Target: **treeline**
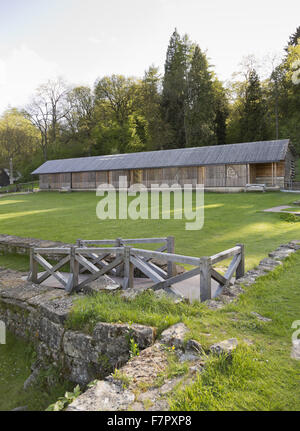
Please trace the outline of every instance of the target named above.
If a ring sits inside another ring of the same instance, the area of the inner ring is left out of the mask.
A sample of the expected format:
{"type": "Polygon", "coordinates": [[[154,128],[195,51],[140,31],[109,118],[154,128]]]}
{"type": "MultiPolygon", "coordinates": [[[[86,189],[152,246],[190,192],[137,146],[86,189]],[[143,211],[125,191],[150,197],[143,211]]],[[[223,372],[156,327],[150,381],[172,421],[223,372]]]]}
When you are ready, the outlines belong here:
{"type": "Polygon", "coordinates": [[[49,159],[75,157],[176,148],[222,144],[283,138],[290,138],[300,154],[300,25],[289,39],[280,63],[270,58],[268,76],[261,80],[257,70],[259,66],[251,56],[244,63],[241,73],[225,86],[216,76],[209,63],[206,53],[186,35],[182,36],[175,30],[168,45],[163,77],[157,68],[151,65],[142,78],[127,77],[120,75],[105,76],[97,80],[93,88],[82,86],[72,88],[61,78],[46,83],[38,88],[32,96],[30,103],[21,110],[9,109],[0,117],[0,167],[8,167],[11,157],[15,168],[22,173],[24,181],[30,178],[30,172],[44,161],[49,159]]]}

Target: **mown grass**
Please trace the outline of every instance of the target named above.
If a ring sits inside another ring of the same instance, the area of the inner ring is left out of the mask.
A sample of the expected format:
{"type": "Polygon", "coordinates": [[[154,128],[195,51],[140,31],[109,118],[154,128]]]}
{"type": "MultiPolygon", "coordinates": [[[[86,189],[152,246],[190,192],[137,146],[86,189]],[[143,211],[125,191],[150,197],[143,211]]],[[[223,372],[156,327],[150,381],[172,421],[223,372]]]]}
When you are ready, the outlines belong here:
{"type": "Polygon", "coordinates": [[[30,367],[34,357],[34,350],[32,345],[26,341],[16,337],[11,333],[7,331],[6,344],[0,344],[0,411],[4,411],[11,410],[17,407],[23,406],[27,406],[27,410],[36,411],[46,409],[48,405],[57,400],[58,397],[65,393],[66,390],[70,390],[75,385],[68,382],[62,382],[58,381],[50,388],[46,383],[47,373],[56,372],[50,366],[48,372],[41,376],[35,385],[24,391],[23,386],[25,381],[31,373],[30,367]]]}
{"type": "Polygon", "coordinates": [[[191,231],[185,230],[185,220],[164,219],[154,220],[99,220],[96,216],[96,206],[100,199],[94,192],[83,192],[64,194],[56,192],[43,192],[26,195],[14,195],[0,198],[0,232],[8,234],[74,243],[79,238],[91,239],[149,237],[174,235],[176,252],[186,255],[196,256],[211,255],[241,242],[245,243],[246,249],[246,268],[252,267],[270,251],[275,249],[279,245],[300,236],[300,225],[288,223],[280,218],[280,214],[270,213],[263,213],[262,210],[274,206],[291,204],[298,196],[294,194],[277,192],[271,193],[247,193],[227,194],[205,193],[205,219],[203,228],[198,231],[191,231]]]}
{"type": "Polygon", "coordinates": [[[27,255],[11,254],[2,254],[4,255],[0,255],[0,267],[4,268],[8,268],[14,270],[27,272],[29,269],[29,256],[27,255]]]}

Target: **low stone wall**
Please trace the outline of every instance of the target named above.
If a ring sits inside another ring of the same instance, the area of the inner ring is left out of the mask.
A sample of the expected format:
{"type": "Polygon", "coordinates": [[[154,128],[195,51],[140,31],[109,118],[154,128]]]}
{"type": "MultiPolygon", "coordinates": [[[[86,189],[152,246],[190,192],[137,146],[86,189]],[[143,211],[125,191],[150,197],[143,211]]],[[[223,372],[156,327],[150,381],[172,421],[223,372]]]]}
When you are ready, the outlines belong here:
{"type": "Polygon", "coordinates": [[[12,235],[0,234],[0,254],[12,253],[21,254],[29,254],[30,250],[30,247],[34,246],[35,247],[67,247],[71,245],[65,243],[46,240],[37,239],[33,238],[25,238],[12,235]]]}
{"type": "Polygon", "coordinates": [[[130,354],[129,342],[132,337],[141,350],[153,344],[155,336],[155,328],[138,325],[103,323],[97,323],[91,335],[80,332],[65,329],[64,325],[74,301],[79,295],[70,297],[62,290],[39,286],[23,281],[18,273],[11,271],[0,271],[0,320],[4,321],[8,330],[35,343],[37,354],[36,368],[51,364],[60,369],[64,377],[76,383],[86,384],[97,378],[101,378],[128,361],[130,354]]]}

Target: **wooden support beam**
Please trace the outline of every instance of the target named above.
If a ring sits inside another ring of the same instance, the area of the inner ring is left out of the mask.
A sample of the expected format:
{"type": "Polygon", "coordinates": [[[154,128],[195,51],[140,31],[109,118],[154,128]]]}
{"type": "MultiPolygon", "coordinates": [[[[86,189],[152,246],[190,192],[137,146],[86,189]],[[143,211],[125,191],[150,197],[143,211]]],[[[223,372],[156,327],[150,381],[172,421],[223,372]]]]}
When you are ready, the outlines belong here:
{"type": "Polygon", "coordinates": [[[217,272],[214,268],[211,268],[211,276],[214,280],[218,282],[222,285],[226,285],[228,282],[227,278],[226,278],[222,275],[217,272]]]}
{"type": "Polygon", "coordinates": [[[155,282],[165,281],[164,280],[164,278],[160,276],[157,272],[146,263],[138,257],[130,256],[130,262],[139,269],[148,277],[155,282]]]}
{"type": "Polygon", "coordinates": [[[202,302],[211,299],[212,295],[211,290],[211,275],[212,263],[210,258],[208,257],[202,257],[200,260],[200,301],[202,302]]]}
{"type": "Polygon", "coordinates": [[[125,247],[124,250],[124,276],[123,289],[132,288],[134,287],[134,266],[131,261],[130,258],[130,247],[125,247]]]}
{"type": "Polygon", "coordinates": [[[127,239],[122,239],[122,241],[124,245],[144,243],[153,244],[158,243],[162,243],[167,241],[167,238],[163,237],[159,237],[161,238],[145,238],[127,239]]]}
{"type": "MultiPolygon", "coordinates": [[[[96,265],[101,267],[102,268],[104,267],[108,264],[104,259],[111,255],[109,254],[111,253],[105,253],[99,256],[93,253],[92,253],[87,256],[91,259],[91,263],[96,266],[96,265]]],[[[87,268],[85,267],[84,267],[80,270],[80,274],[81,273],[85,272],[87,268]]]]}
{"type": "Polygon", "coordinates": [[[30,249],[30,274],[29,278],[32,283],[37,283],[38,273],[38,264],[34,256],[34,249],[32,246],[30,249]]]}
{"type": "Polygon", "coordinates": [[[131,251],[131,255],[136,256],[134,257],[139,257],[143,262],[147,263],[147,265],[160,275],[165,279],[166,279],[168,275],[166,271],[165,271],[157,265],[152,262],[151,263],[151,258],[147,258],[139,256],[133,252],[132,253],[132,248],[131,251]]]}
{"type": "MultiPolygon", "coordinates": [[[[67,255],[51,268],[55,272],[70,261],[70,255],[67,255]]],[[[38,283],[40,284],[52,275],[52,274],[46,271],[45,273],[41,275],[38,279],[38,283]]]]}
{"type": "MultiPolygon", "coordinates": [[[[165,271],[161,268],[152,262],[150,261],[148,261],[147,264],[148,265],[163,278],[166,279],[168,276],[167,272],[165,271]]],[[[145,259],[140,257],[141,260],[145,261],[145,259]]]]}
{"type": "MultiPolygon", "coordinates": [[[[168,236],[167,239],[167,252],[173,254],[175,253],[175,241],[174,236],[168,236]]],[[[176,275],[176,265],[174,262],[170,261],[168,261],[167,266],[168,277],[172,277],[172,276],[176,275]]]]}
{"type": "Polygon", "coordinates": [[[105,252],[109,253],[118,254],[123,254],[123,251],[124,253],[123,247],[81,247],[83,248],[78,248],[76,249],[76,253],[82,255],[88,255],[92,253],[100,255],[100,254],[105,252]]]}
{"type": "Polygon", "coordinates": [[[153,290],[157,290],[166,288],[175,284],[200,274],[200,267],[197,267],[191,270],[167,279],[163,281],[157,283],[150,287],[153,290]]]}
{"type": "Polygon", "coordinates": [[[243,277],[245,274],[245,249],[244,244],[237,244],[237,246],[239,246],[241,250],[241,255],[240,253],[241,258],[240,262],[236,270],[236,277],[237,279],[243,277]]]}
{"type": "Polygon", "coordinates": [[[193,257],[180,255],[178,254],[164,253],[148,250],[133,248],[131,249],[134,255],[142,256],[148,258],[156,258],[158,259],[166,262],[170,260],[171,261],[175,263],[178,262],[185,264],[197,266],[199,266],[200,262],[200,258],[193,257]]]}
{"type": "Polygon", "coordinates": [[[115,259],[109,264],[104,268],[98,271],[97,273],[93,274],[79,284],[78,283],[77,289],[78,289],[87,284],[95,280],[101,276],[102,275],[108,272],[113,268],[114,268],[119,265],[123,262],[123,256],[119,256],[115,259]]]}
{"type": "Polygon", "coordinates": [[[240,247],[238,246],[234,246],[236,247],[231,248],[216,254],[211,256],[210,258],[211,260],[212,265],[221,261],[237,254],[240,253],[240,247]]]}
{"type": "Polygon", "coordinates": [[[70,270],[71,276],[66,287],[66,289],[70,294],[74,289],[75,291],[77,284],[78,286],[79,278],[79,267],[78,256],[76,256],[76,247],[71,247],[70,258],[70,270]]]}
{"type": "Polygon", "coordinates": [[[89,245],[89,246],[94,245],[111,245],[116,246],[116,240],[81,240],[81,247],[83,247],[89,245]]]}
{"type": "Polygon", "coordinates": [[[74,277],[72,273],[70,273],[67,283],[65,287],[65,290],[70,294],[72,292],[74,283],[74,281],[73,283],[74,277]]]}
{"type": "Polygon", "coordinates": [[[235,255],[232,260],[225,274],[225,277],[229,282],[238,267],[241,261],[241,255],[239,254],[240,255],[235,255]]]}
{"type": "Polygon", "coordinates": [[[76,254],[76,261],[78,262],[93,274],[97,273],[100,271],[98,267],[97,267],[87,259],[83,256],[79,255],[81,254],[76,254]]]}
{"type": "MultiPolygon", "coordinates": [[[[116,269],[116,276],[123,277],[124,275],[124,267],[123,265],[119,265],[116,269]]],[[[124,254],[124,246],[122,238],[117,238],[116,241],[116,246],[122,248],[124,254]]]]}
{"type": "MultiPolygon", "coordinates": [[[[35,259],[40,265],[44,267],[49,274],[54,276],[63,286],[64,287],[66,286],[67,282],[60,272],[56,271],[53,270],[53,266],[48,262],[40,255],[39,254],[35,254],[35,259]]],[[[38,279],[37,282],[40,283],[40,279],[38,279]]]]}
{"type": "Polygon", "coordinates": [[[50,248],[35,248],[34,250],[36,254],[48,254],[46,255],[53,254],[69,254],[70,252],[70,247],[54,247],[50,248]]]}

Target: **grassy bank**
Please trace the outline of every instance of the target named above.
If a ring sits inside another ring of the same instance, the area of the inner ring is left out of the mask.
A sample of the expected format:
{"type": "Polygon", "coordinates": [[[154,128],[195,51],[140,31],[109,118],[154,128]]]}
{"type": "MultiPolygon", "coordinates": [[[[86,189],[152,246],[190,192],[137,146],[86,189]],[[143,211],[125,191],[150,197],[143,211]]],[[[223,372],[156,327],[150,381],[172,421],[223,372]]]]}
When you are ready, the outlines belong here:
{"type": "Polygon", "coordinates": [[[46,372],[42,374],[35,385],[24,391],[23,386],[25,381],[31,373],[30,367],[35,355],[33,348],[28,342],[16,337],[8,331],[6,339],[6,344],[0,344],[0,411],[4,411],[11,410],[17,407],[23,406],[27,406],[27,410],[35,411],[44,410],[52,403],[56,401],[58,397],[63,395],[66,390],[72,389],[74,385],[66,382],[57,382],[50,388],[46,383],[47,375],[56,379],[55,370],[50,367],[46,372]]]}

